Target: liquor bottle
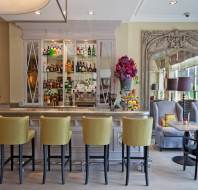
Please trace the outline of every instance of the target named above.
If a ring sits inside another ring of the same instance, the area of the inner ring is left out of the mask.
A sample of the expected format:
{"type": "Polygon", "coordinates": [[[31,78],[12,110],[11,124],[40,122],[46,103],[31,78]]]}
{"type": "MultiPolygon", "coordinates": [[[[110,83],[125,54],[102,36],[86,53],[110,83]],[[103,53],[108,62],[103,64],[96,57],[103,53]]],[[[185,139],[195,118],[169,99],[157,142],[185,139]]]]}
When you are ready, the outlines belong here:
{"type": "Polygon", "coordinates": [[[74,72],[74,61],[72,61],[72,69],[71,67],[72,70],[70,71],[74,72]]]}
{"type": "Polygon", "coordinates": [[[93,72],[96,72],[97,71],[95,65],[95,64],[94,62],[93,72]]]}
{"type": "Polygon", "coordinates": [[[80,60],[79,65],[79,72],[82,72],[82,64],[80,60]]]}
{"type": "Polygon", "coordinates": [[[91,65],[90,63],[88,70],[88,72],[93,72],[93,70],[91,65]]]}
{"type": "Polygon", "coordinates": [[[52,56],[53,56],[55,52],[54,51],[54,47],[50,47],[49,55],[52,56]]]}
{"type": "Polygon", "coordinates": [[[50,55],[50,47],[48,45],[47,51],[47,55],[50,55]]]}
{"type": "Polygon", "coordinates": [[[77,60],[76,68],[76,72],[79,72],[79,62],[77,60]]]}
{"type": "Polygon", "coordinates": [[[95,47],[93,44],[92,51],[92,56],[96,56],[96,52],[95,47]]]}
{"type": "Polygon", "coordinates": [[[45,48],[43,51],[43,55],[47,55],[47,50],[45,48]]]}
{"type": "Polygon", "coordinates": [[[83,61],[82,65],[81,72],[85,72],[86,71],[85,67],[85,63],[83,61]]]}
{"type": "Polygon", "coordinates": [[[80,47],[78,45],[76,51],[77,55],[81,54],[80,53],[80,47]]]}
{"type": "Polygon", "coordinates": [[[85,72],[88,72],[89,71],[88,64],[87,62],[85,65],[85,72]]]}
{"type": "Polygon", "coordinates": [[[43,85],[44,90],[47,86],[46,80],[44,80],[43,85]]]}
{"type": "Polygon", "coordinates": [[[88,56],[91,56],[91,48],[89,44],[88,51],[88,56]]]}

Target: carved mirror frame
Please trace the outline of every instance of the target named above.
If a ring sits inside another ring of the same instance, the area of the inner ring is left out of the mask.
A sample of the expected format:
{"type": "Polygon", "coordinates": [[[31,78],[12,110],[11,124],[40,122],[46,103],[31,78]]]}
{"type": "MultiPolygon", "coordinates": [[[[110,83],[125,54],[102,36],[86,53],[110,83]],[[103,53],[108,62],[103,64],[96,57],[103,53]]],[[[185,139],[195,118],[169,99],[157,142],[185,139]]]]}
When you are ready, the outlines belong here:
{"type": "Polygon", "coordinates": [[[167,48],[176,49],[185,49],[189,51],[189,50],[196,53],[198,56],[198,30],[164,30],[162,31],[156,30],[152,31],[142,31],[141,34],[141,93],[140,91],[141,102],[143,106],[143,109],[148,110],[149,110],[150,104],[149,84],[150,80],[149,72],[150,64],[149,64],[152,57],[155,53],[163,51],[169,49],[167,48]]]}

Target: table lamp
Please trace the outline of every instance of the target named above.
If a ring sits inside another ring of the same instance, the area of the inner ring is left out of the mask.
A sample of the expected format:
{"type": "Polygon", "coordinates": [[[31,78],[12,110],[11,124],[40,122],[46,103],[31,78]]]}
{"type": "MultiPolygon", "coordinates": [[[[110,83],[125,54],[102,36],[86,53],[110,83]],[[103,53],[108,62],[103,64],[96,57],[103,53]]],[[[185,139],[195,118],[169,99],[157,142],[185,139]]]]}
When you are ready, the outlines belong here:
{"type": "Polygon", "coordinates": [[[185,113],[184,115],[185,109],[185,101],[184,103],[185,97],[185,93],[186,91],[190,91],[191,89],[191,81],[192,83],[191,77],[180,77],[179,76],[178,81],[177,91],[182,91],[183,93],[182,103],[183,101],[182,105],[183,103],[183,121],[185,118],[184,119],[185,115],[185,113]]]}
{"type": "Polygon", "coordinates": [[[165,90],[170,91],[171,91],[171,102],[173,100],[173,96],[172,91],[176,91],[178,87],[178,79],[176,78],[168,78],[167,81],[167,89],[165,90]]]}

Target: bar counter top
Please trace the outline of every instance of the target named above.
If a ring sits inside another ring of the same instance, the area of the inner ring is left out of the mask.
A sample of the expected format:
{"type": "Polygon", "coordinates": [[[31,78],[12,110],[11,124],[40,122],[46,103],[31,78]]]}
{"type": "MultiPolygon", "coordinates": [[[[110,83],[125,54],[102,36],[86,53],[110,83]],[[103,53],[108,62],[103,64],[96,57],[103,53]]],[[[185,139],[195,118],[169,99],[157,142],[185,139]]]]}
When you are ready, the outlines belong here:
{"type": "Polygon", "coordinates": [[[57,116],[64,116],[68,115],[73,116],[80,116],[80,117],[84,115],[87,116],[103,116],[122,117],[124,116],[129,117],[140,117],[149,116],[149,111],[145,110],[146,111],[125,111],[119,110],[111,111],[110,109],[94,107],[95,108],[70,107],[62,107],[64,108],[58,107],[53,108],[31,107],[23,107],[11,108],[7,108],[3,107],[5,108],[0,108],[0,115],[5,116],[22,116],[24,115],[37,116],[37,117],[42,115],[57,116]]]}

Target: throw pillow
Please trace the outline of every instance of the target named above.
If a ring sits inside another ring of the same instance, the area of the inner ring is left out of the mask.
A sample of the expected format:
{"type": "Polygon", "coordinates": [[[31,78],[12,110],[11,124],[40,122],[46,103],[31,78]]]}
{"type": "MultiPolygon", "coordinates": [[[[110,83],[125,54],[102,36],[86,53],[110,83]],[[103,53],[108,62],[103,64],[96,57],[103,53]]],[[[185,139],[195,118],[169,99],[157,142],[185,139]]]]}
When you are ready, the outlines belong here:
{"type": "Polygon", "coordinates": [[[169,126],[169,122],[170,123],[177,120],[177,119],[175,114],[165,114],[165,124],[167,128],[169,126]]]}
{"type": "Polygon", "coordinates": [[[165,117],[162,117],[160,120],[160,124],[162,127],[166,127],[165,117]]]}

